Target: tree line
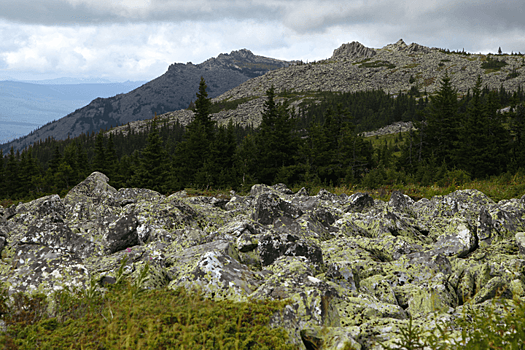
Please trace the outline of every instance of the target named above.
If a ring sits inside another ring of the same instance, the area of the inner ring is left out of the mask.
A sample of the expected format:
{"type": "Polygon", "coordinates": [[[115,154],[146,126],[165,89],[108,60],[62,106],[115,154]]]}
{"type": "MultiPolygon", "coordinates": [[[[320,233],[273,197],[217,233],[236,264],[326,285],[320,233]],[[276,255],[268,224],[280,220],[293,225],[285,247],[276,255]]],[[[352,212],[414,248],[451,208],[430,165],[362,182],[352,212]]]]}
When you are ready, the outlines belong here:
{"type": "Polygon", "coordinates": [[[480,77],[470,92],[460,98],[446,76],[439,91],[432,97],[422,96],[416,86],[406,94],[400,93],[394,98],[380,90],[355,93],[317,93],[321,101],[302,106],[299,112],[285,103],[276,102],[288,92],[277,93],[273,87],[267,90],[261,125],[257,128],[232,125],[218,126],[209,115],[218,108],[207,96],[205,80],[201,79],[196,101],[192,105],[195,117],[187,126],[152,120],[144,132],[135,132],[129,127],[126,133],[92,133],[61,141],[50,138],[38,142],[21,152],[12,150],[5,156],[0,152],[0,198],[29,199],[52,193],[64,194],[93,171],[105,172],[114,187],[144,187],[167,194],[186,188],[246,190],[255,183],[298,185],[339,185],[352,183],[372,187],[399,182],[433,183],[451,177],[482,178],[520,169],[525,162],[525,96],[521,89],[510,94],[502,88],[492,92],[482,85],[480,77]],[[396,143],[374,148],[369,140],[360,136],[360,131],[373,129],[401,120],[414,122],[417,130],[410,131],[396,143]],[[510,113],[504,115],[496,111],[507,104],[513,107],[510,113]]]}

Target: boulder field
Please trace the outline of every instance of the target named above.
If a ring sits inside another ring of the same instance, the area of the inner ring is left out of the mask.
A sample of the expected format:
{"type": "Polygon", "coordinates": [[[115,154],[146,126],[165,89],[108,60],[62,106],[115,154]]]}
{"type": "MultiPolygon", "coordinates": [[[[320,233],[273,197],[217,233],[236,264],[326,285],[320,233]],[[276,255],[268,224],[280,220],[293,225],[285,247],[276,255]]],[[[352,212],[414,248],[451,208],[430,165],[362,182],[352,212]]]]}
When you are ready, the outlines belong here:
{"type": "Polygon", "coordinates": [[[167,196],[148,189],[128,188],[117,190],[108,184],[108,177],[95,171],[63,198],[53,195],[7,208],[0,207],[0,281],[11,293],[36,291],[51,293],[66,286],[84,288],[93,279],[102,284],[113,282],[123,259],[127,258],[124,272],[132,278],[136,277],[147,262],[151,266],[144,288],[195,288],[211,299],[228,299],[238,301],[287,299],[291,302],[271,320],[273,326],[284,327],[299,349],[313,348],[311,342],[323,343],[323,349],[337,349],[348,343],[359,349],[381,349],[377,342],[390,343],[398,337],[400,327],[406,326],[410,317],[417,324],[432,330],[439,320],[452,321],[461,316],[464,306],[483,308],[497,296],[509,299],[525,296],[525,197],[495,202],[477,190],[460,190],[447,195],[417,201],[395,191],[388,202],[374,199],[365,193],[336,195],[324,190],[311,197],[304,188],[295,194],[282,184],[272,186],[254,185],[247,196],[232,194],[231,198],[189,196],[183,191],[167,196]]]}

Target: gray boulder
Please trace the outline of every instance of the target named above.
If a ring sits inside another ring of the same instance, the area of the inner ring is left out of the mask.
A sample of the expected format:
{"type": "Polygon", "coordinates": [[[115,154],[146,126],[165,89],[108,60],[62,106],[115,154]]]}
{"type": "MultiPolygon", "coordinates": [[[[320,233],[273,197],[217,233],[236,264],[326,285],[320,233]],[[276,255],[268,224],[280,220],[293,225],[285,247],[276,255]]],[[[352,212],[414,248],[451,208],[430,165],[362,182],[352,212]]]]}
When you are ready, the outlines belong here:
{"type": "Polygon", "coordinates": [[[236,301],[289,299],[290,303],[270,319],[271,326],[284,327],[299,349],[315,348],[338,349],[349,343],[355,348],[377,348],[378,341],[391,345],[399,336],[399,329],[410,320],[424,328],[432,327],[438,318],[454,321],[465,305],[481,310],[497,296],[509,299],[525,297],[525,211],[523,198],[495,203],[479,191],[465,190],[416,202],[400,192],[394,192],[388,202],[375,200],[367,194],[336,195],[324,190],[312,197],[302,190],[295,194],[282,184],[273,186],[255,185],[247,196],[232,193],[232,198],[190,197],[183,191],[168,196],[146,189],[113,189],[104,174],[96,172],[71,190],[64,198],[54,195],[4,209],[0,230],[0,281],[9,293],[41,291],[50,295],[63,288],[82,289],[94,278],[102,289],[116,281],[118,269],[125,260],[124,275],[136,279],[147,263],[151,267],[144,288],[185,288],[197,291],[212,299],[227,299],[236,301]]]}

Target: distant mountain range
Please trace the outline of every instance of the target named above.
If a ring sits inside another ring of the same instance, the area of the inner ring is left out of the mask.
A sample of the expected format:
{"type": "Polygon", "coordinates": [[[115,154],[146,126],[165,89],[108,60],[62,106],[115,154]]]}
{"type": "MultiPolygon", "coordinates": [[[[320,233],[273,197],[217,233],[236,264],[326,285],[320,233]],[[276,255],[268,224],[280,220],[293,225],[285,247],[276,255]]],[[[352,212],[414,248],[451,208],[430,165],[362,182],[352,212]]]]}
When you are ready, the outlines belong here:
{"type": "Polygon", "coordinates": [[[0,143],[4,143],[27,134],[50,121],[57,120],[77,109],[84,106],[94,99],[100,97],[109,97],[128,92],[144,84],[143,82],[105,83],[101,82],[97,83],[90,82],[80,83],[81,80],[62,78],[53,80],[29,82],[13,81],[0,81],[0,143]]]}
{"type": "MultiPolygon", "coordinates": [[[[244,49],[237,51],[233,51],[229,54],[221,54],[215,58],[211,58],[202,63],[194,65],[190,62],[186,64],[178,63],[170,65],[166,73],[159,77],[127,93],[107,98],[97,98],[87,105],[62,118],[47,124],[27,135],[0,146],[5,151],[12,146],[16,149],[22,149],[40,139],[51,137],[58,139],[63,139],[76,136],[82,133],[88,133],[134,121],[150,118],[155,114],[160,114],[189,107],[191,100],[195,100],[201,76],[206,80],[209,97],[215,97],[252,78],[260,76],[269,71],[289,66],[291,62],[254,55],[251,51],[244,49]]],[[[52,103],[53,97],[42,101],[42,109],[52,103]]],[[[13,118],[10,122],[25,122],[13,118]]]]}
{"type": "Polygon", "coordinates": [[[12,146],[21,149],[40,139],[51,137],[59,139],[121,125],[113,131],[128,130],[127,122],[134,129],[140,130],[147,125],[146,119],[152,118],[155,114],[169,123],[179,122],[186,124],[193,118],[193,112],[186,109],[195,96],[201,75],[206,79],[209,97],[217,101],[239,102],[235,109],[225,109],[211,116],[221,125],[231,120],[236,124],[257,126],[260,122],[266,91],[273,85],[280,101],[285,100],[296,106],[308,99],[315,101],[318,91],[347,92],[381,89],[394,96],[401,91],[406,92],[415,88],[430,95],[439,89],[443,77],[448,76],[459,94],[463,94],[473,87],[479,74],[482,78],[483,84],[490,89],[516,90],[525,85],[525,57],[521,55],[487,55],[462,52],[451,52],[445,49],[431,48],[415,43],[408,45],[402,40],[379,49],[366,47],[358,42],[344,44],[335,50],[331,58],[306,64],[296,61],[284,61],[255,55],[246,49],[223,54],[196,65],[191,63],[171,65],[165,74],[128,93],[108,98],[98,98],[86,106],[21,138],[0,146],[5,151],[12,146]]]}

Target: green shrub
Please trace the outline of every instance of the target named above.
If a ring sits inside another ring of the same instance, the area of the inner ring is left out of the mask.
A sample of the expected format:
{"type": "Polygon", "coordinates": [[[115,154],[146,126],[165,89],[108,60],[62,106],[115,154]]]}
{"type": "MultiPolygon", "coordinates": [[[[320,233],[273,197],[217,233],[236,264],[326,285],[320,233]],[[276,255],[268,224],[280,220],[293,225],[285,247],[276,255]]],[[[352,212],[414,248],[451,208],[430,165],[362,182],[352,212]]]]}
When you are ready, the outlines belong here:
{"type": "MultiPolygon", "coordinates": [[[[434,331],[429,331],[413,324],[410,318],[408,325],[400,328],[400,337],[393,342],[394,348],[410,350],[419,349],[471,349],[475,350],[498,349],[516,350],[525,348],[525,302],[518,298],[514,298],[513,304],[505,299],[495,298],[487,310],[467,306],[459,320],[454,324],[448,324],[441,322],[434,331]]],[[[394,349],[389,346],[382,344],[383,349],[394,349]]]]}
{"type": "Polygon", "coordinates": [[[159,289],[149,290],[140,288],[147,272],[146,267],[135,282],[122,278],[115,285],[108,285],[104,291],[89,287],[87,292],[63,290],[47,298],[43,295],[29,295],[18,293],[13,295],[14,302],[9,300],[6,288],[0,289],[0,315],[6,326],[6,331],[0,334],[0,344],[5,344],[5,349],[293,349],[292,345],[287,343],[287,334],[285,330],[268,326],[271,317],[285,307],[287,301],[241,302],[207,300],[197,291],[159,289]]]}
{"type": "Polygon", "coordinates": [[[486,60],[487,61],[482,62],[481,67],[481,68],[486,70],[497,71],[501,69],[503,67],[507,65],[508,64],[504,61],[499,61],[498,59],[494,59],[490,56],[488,56],[486,60]]]}

